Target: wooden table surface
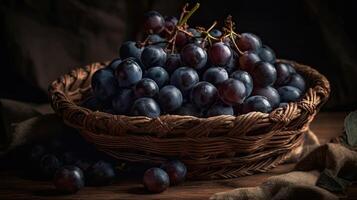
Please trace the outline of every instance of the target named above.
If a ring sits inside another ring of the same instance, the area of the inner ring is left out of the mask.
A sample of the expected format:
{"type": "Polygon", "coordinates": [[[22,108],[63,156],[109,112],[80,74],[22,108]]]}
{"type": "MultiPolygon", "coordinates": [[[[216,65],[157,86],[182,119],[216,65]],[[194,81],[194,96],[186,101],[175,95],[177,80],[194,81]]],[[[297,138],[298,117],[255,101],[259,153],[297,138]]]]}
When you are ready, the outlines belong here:
{"type": "MultiPolygon", "coordinates": [[[[49,182],[28,180],[16,176],[16,172],[0,171],[0,200],[27,199],[45,200],[52,199],[59,199],[63,200],[78,199],[95,200],[93,199],[114,200],[121,200],[126,199],[130,200],[149,199],[161,199],[165,200],[180,199],[185,199],[189,200],[198,199],[208,199],[212,194],[240,187],[254,186],[258,185],[269,177],[275,175],[291,171],[293,164],[279,166],[268,173],[256,174],[256,175],[227,180],[201,181],[188,181],[181,185],[169,188],[168,190],[160,194],[146,194],[146,193],[139,181],[119,181],[110,186],[100,187],[86,187],[74,195],[63,195],[56,193],[53,185],[49,182]]],[[[347,113],[320,113],[313,122],[311,128],[319,138],[322,143],[326,143],[332,138],[341,133],[343,129],[343,120],[347,113]]],[[[353,185],[348,188],[346,197],[343,199],[357,199],[357,185],[353,185]]]]}

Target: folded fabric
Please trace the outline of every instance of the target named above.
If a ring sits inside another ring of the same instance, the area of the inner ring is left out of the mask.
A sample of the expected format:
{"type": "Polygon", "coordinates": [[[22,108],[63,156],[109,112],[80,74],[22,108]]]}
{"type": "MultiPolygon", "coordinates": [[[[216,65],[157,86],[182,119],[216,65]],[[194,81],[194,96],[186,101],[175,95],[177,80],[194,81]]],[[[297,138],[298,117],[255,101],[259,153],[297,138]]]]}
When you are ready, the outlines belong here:
{"type": "Polygon", "coordinates": [[[343,192],[346,186],[352,182],[357,180],[357,153],[340,144],[329,143],[324,145],[316,147],[307,155],[302,158],[297,164],[293,172],[271,177],[257,187],[241,188],[226,192],[217,193],[210,198],[212,200],[248,200],[288,199],[312,199],[317,200],[338,199],[338,196],[337,196],[331,192],[343,192]]]}
{"type": "Polygon", "coordinates": [[[48,104],[44,105],[37,105],[19,102],[11,100],[4,99],[0,99],[0,156],[1,156],[21,145],[34,141],[38,141],[45,140],[59,134],[69,132],[69,127],[66,126],[59,117],[55,114],[48,104]]]}

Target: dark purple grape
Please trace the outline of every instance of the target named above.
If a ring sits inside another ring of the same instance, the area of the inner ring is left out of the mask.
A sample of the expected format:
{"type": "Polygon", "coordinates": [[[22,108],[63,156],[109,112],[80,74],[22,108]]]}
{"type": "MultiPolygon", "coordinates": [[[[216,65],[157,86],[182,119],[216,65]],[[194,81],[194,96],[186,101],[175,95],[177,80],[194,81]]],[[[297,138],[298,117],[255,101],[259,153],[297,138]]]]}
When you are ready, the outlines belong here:
{"type": "Polygon", "coordinates": [[[218,86],[218,89],[221,100],[225,103],[229,105],[236,105],[242,103],[246,97],[246,89],[243,82],[240,81],[235,79],[229,78],[218,86]]]}
{"type": "Polygon", "coordinates": [[[112,71],[108,69],[99,69],[93,74],[91,82],[93,93],[95,97],[99,100],[104,102],[109,100],[110,98],[116,94],[118,88],[118,84],[112,71]]]}
{"type": "Polygon", "coordinates": [[[157,34],[152,34],[150,35],[149,35],[147,39],[149,43],[149,44],[156,45],[162,48],[164,48],[166,46],[167,42],[168,41],[157,34]]]}
{"type": "Polygon", "coordinates": [[[267,98],[263,96],[251,96],[245,100],[242,106],[242,111],[244,114],[247,113],[255,111],[255,112],[259,112],[268,113],[273,110],[267,98]]]}
{"type": "Polygon", "coordinates": [[[185,179],[187,171],[187,169],[185,165],[181,162],[177,160],[172,160],[174,161],[165,162],[167,163],[162,164],[160,168],[162,169],[168,174],[170,182],[170,185],[176,185],[182,183],[185,179]]]}
{"type": "Polygon", "coordinates": [[[115,72],[115,75],[118,81],[119,87],[124,87],[122,88],[129,87],[130,87],[134,85],[139,81],[141,80],[142,76],[142,70],[138,64],[133,59],[129,58],[124,60],[122,61],[124,62],[120,63],[115,72]]]}
{"type": "Polygon", "coordinates": [[[165,66],[164,67],[167,71],[167,72],[171,74],[172,73],[178,68],[182,65],[180,54],[168,54],[165,66]]]}
{"type": "Polygon", "coordinates": [[[222,42],[216,42],[218,43],[215,43],[209,48],[208,52],[209,58],[212,64],[214,65],[223,66],[227,64],[230,60],[232,56],[232,52],[230,48],[225,44],[222,42]]]}
{"type": "Polygon", "coordinates": [[[206,65],[207,61],[207,54],[205,50],[200,47],[192,43],[187,45],[182,49],[181,54],[181,58],[184,63],[190,67],[197,69],[201,69],[202,68],[206,65]]]}
{"type": "Polygon", "coordinates": [[[256,64],[254,68],[251,72],[253,79],[254,84],[255,86],[264,87],[269,86],[274,84],[277,78],[277,73],[275,67],[271,64],[267,62],[261,61],[256,64]]]}
{"type": "Polygon", "coordinates": [[[185,96],[190,89],[197,83],[199,82],[199,77],[197,73],[194,69],[186,67],[181,67],[177,69],[176,69],[172,75],[170,80],[171,84],[172,85],[176,86],[182,93],[185,96]]]}
{"type": "Polygon", "coordinates": [[[184,33],[180,31],[179,31],[176,36],[175,43],[176,46],[180,48],[181,48],[186,45],[189,41],[189,40],[188,36],[184,33]]]}
{"type": "Polygon", "coordinates": [[[210,83],[206,82],[198,82],[192,89],[190,95],[191,102],[200,108],[205,108],[210,106],[214,103],[215,103],[218,97],[218,93],[216,87],[210,83]]]}
{"type": "Polygon", "coordinates": [[[253,80],[251,76],[250,76],[248,72],[242,70],[238,70],[234,72],[233,72],[230,77],[234,79],[238,80],[244,83],[246,90],[246,96],[249,97],[253,89],[253,80]]]}
{"type": "Polygon", "coordinates": [[[57,157],[55,155],[51,154],[45,154],[41,159],[40,164],[40,168],[42,175],[46,178],[52,178],[56,171],[57,170],[61,167],[61,163],[57,157]]]}
{"type": "Polygon", "coordinates": [[[257,62],[261,61],[261,60],[257,54],[253,52],[244,52],[239,58],[239,64],[241,69],[245,71],[249,72],[253,70],[257,62]]]}
{"type": "Polygon", "coordinates": [[[262,61],[268,62],[272,64],[274,64],[276,60],[276,57],[274,51],[269,47],[264,45],[260,50],[259,48],[258,54],[262,61]]]}
{"type": "Polygon", "coordinates": [[[233,55],[229,61],[225,66],[223,66],[226,70],[228,73],[229,74],[230,74],[236,70],[238,69],[239,65],[239,57],[237,53],[233,52],[233,55]]]}
{"type": "Polygon", "coordinates": [[[180,107],[180,108],[175,111],[176,116],[177,115],[190,116],[201,117],[202,115],[202,114],[199,109],[192,104],[188,103],[184,104],[180,107]]]}
{"type": "Polygon", "coordinates": [[[216,29],[212,29],[209,33],[210,33],[210,35],[216,38],[220,38],[222,36],[222,32],[220,30],[216,29]]]}
{"type": "Polygon", "coordinates": [[[110,64],[108,64],[107,68],[112,70],[115,71],[118,66],[118,65],[123,61],[119,58],[112,60],[110,64]]]}
{"type": "Polygon", "coordinates": [[[70,194],[75,193],[84,187],[84,178],[82,170],[77,167],[73,166],[65,166],[56,171],[54,178],[54,186],[55,184],[57,190],[63,193],[70,194]]]}
{"type": "Polygon", "coordinates": [[[103,186],[108,185],[112,183],[116,176],[113,166],[111,164],[104,161],[98,161],[89,168],[88,169],[85,174],[86,176],[86,184],[93,186],[103,186]]]}
{"type": "Polygon", "coordinates": [[[234,115],[234,111],[232,106],[226,105],[222,103],[217,103],[213,105],[207,110],[206,118],[207,117],[209,117],[223,115],[234,115]]]}
{"type": "Polygon", "coordinates": [[[280,96],[277,90],[274,88],[270,86],[266,86],[268,87],[258,88],[256,88],[254,89],[252,94],[255,95],[263,96],[267,98],[271,105],[273,109],[277,107],[279,107],[278,106],[280,102],[280,96]]]}
{"type": "Polygon", "coordinates": [[[210,67],[212,68],[208,68],[203,75],[203,80],[208,82],[211,83],[216,86],[224,81],[228,79],[228,74],[226,70],[224,68],[220,67],[210,67]]]}
{"type": "Polygon", "coordinates": [[[242,51],[244,52],[247,51],[257,51],[262,47],[262,43],[259,37],[251,33],[242,33],[240,38],[238,39],[237,44],[238,48],[242,51]]]}
{"type": "Polygon", "coordinates": [[[164,29],[165,25],[165,21],[161,14],[155,11],[148,11],[144,16],[144,28],[147,33],[159,33],[164,29]]]}
{"type": "Polygon", "coordinates": [[[165,51],[160,47],[152,45],[145,47],[141,55],[141,60],[145,67],[148,68],[156,66],[163,66],[165,65],[167,56],[165,51]]]}
{"type": "Polygon", "coordinates": [[[176,17],[172,16],[167,16],[169,17],[165,17],[165,28],[169,31],[173,31],[178,22],[178,19],[176,17]]]}
{"type": "Polygon", "coordinates": [[[167,84],[169,80],[169,75],[167,71],[164,68],[160,67],[153,67],[148,69],[145,75],[146,78],[149,78],[155,81],[159,88],[160,88],[167,84]]]}
{"type": "Polygon", "coordinates": [[[95,111],[100,110],[102,106],[101,107],[101,102],[94,96],[90,96],[88,97],[82,102],[81,102],[80,106],[84,107],[93,111],[95,111]]]}
{"type": "Polygon", "coordinates": [[[300,74],[296,73],[294,74],[292,74],[289,81],[285,84],[291,86],[298,88],[300,91],[304,92],[306,88],[306,84],[304,79],[300,74]]]}
{"type": "Polygon", "coordinates": [[[151,118],[155,118],[159,117],[161,113],[159,105],[158,105],[154,99],[145,97],[143,98],[137,99],[134,103],[131,109],[131,115],[138,116],[146,116],[151,118]]]}
{"type": "Polygon", "coordinates": [[[77,153],[73,152],[66,152],[62,154],[60,158],[62,161],[64,165],[72,165],[76,163],[79,159],[79,155],[77,153]]]}
{"type": "Polygon", "coordinates": [[[133,91],[130,89],[121,89],[118,93],[118,94],[113,97],[112,102],[112,107],[113,109],[115,114],[122,114],[120,115],[126,114],[129,112],[132,105],[135,99],[135,95],[133,91]]]}
{"type": "Polygon", "coordinates": [[[191,33],[192,33],[193,37],[198,38],[196,37],[201,37],[202,35],[197,29],[193,28],[188,28],[187,31],[191,33]]]}
{"type": "Polygon", "coordinates": [[[121,59],[126,59],[132,57],[136,59],[136,61],[140,59],[142,51],[142,48],[139,48],[136,43],[137,42],[131,41],[127,41],[123,43],[120,48],[119,53],[121,59]]]}
{"type": "Polygon", "coordinates": [[[165,112],[169,112],[173,111],[177,109],[182,106],[183,101],[183,97],[181,91],[174,86],[170,85],[167,85],[162,88],[159,93],[159,102],[161,106],[165,112]]]}
{"type": "Polygon", "coordinates": [[[148,97],[153,97],[157,95],[159,91],[159,88],[155,81],[154,81],[151,79],[147,78],[143,78],[135,85],[134,90],[135,95],[137,98],[148,97]]]}
{"type": "Polygon", "coordinates": [[[286,103],[297,101],[299,100],[302,94],[301,90],[295,87],[289,86],[283,86],[279,88],[278,87],[278,91],[281,98],[281,102],[286,103]]]}
{"type": "Polygon", "coordinates": [[[169,187],[170,183],[169,177],[167,173],[163,170],[159,168],[150,168],[144,173],[143,182],[144,185],[147,190],[154,193],[160,193],[164,191],[169,187]]]}
{"type": "Polygon", "coordinates": [[[285,102],[283,102],[279,104],[279,107],[283,107],[282,108],[287,106],[289,104],[285,102]]]}
{"type": "Polygon", "coordinates": [[[282,63],[276,63],[275,66],[277,73],[277,79],[275,84],[279,86],[286,84],[290,79],[291,75],[295,73],[295,69],[290,66],[290,64],[282,63]]]}

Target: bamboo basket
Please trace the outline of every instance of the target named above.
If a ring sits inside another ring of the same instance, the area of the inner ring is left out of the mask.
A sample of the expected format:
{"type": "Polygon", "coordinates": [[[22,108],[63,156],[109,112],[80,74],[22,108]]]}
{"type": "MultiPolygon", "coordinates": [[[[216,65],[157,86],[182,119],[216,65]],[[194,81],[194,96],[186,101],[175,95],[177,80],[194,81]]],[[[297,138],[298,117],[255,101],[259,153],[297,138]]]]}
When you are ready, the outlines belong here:
{"type": "Polygon", "coordinates": [[[185,163],[188,168],[188,179],[214,179],[231,178],[248,175],[260,172],[265,172],[283,162],[291,151],[302,144],[304,134],[309,128],[310,123],[323,104],[327,101],[330,91],[329,81],[315,70],[308,66],[285,60],[281,60],[277,62],[291,63],[295,68],[306,80],[308,88],[300,101],[290,103],[286,106],[277,108],[270,113],[253,112],[237,116],[229,116],[225,115],[206,118],[199,118],[191,116],[163,115],[154,119],[142,116],[134,116],[114,115],[102,112],[90,110],[79,106],[79,103],[91,93],[91,77],[96,70],[105,67],[107,63],[94,63],[82,68],[76,69],[62,76],[52,83],[49,88],[49,93],[52,106],[56,113],[61,116],[66,124],[79,130],[82,136],[90,142],[94,143],[98,149],[110,155],[119,160],[159,164],[175,157],[185,163]]]}

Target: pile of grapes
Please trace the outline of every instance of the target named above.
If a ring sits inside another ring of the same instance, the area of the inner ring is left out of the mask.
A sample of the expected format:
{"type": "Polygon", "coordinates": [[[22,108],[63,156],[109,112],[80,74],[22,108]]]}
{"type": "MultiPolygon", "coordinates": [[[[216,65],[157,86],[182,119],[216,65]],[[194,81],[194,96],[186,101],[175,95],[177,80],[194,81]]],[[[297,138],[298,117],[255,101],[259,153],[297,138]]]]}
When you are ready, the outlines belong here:
{"type": "Polygon", "coordinates": [[[94,97],[84,102],[83,106],[115,114],[156,118],[164,114],[187,115],[199,117],[208,117],[220,115],[237,115],[255,111],[267,113],[278,107],[290,102],[299,100],[306,89],[304,78],[296,72],[291,64],[276,62],[275,54],[271,48],[262,44],[260,38],[251,33],[235,33],[235,24],[229,15],[220,30],[216,28],[217,22],[207,29],[202,27],[191,28],[186,22],[199,6],[197,3],[190,11],[185,5],[179,20],[175,17],[163,17],[160,13],[153,11],[146,13],[144,19],[145,40],[141,42],[125,41],[120,48],[119,58],[114,60],[105,68],[99,70],[92,76],[92,86],[94,97]]]}

